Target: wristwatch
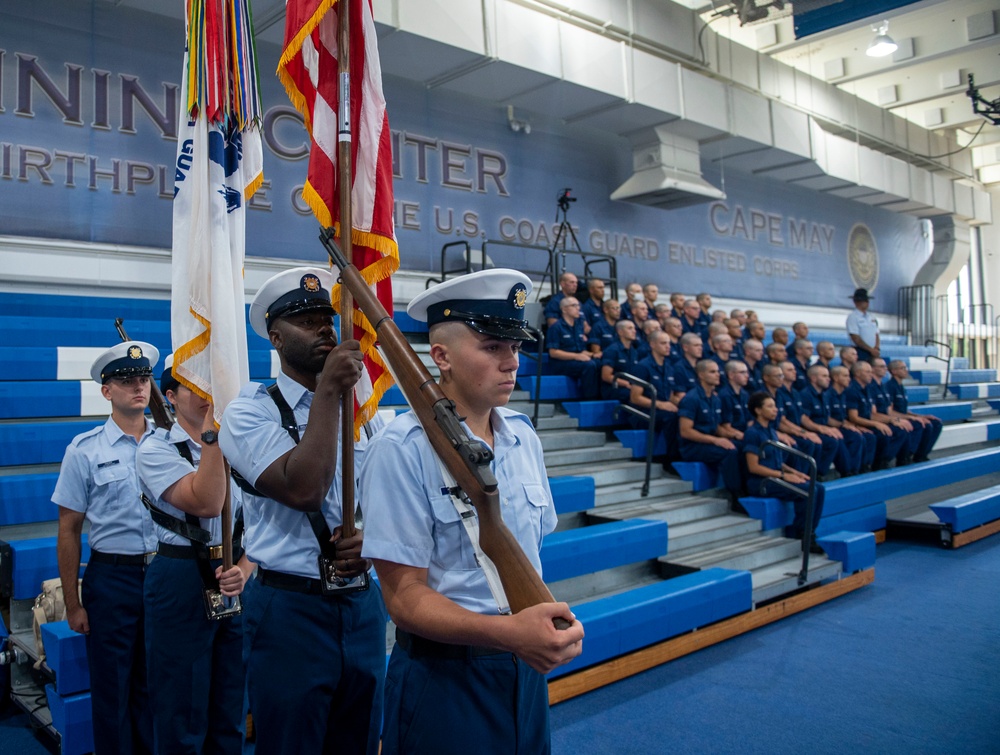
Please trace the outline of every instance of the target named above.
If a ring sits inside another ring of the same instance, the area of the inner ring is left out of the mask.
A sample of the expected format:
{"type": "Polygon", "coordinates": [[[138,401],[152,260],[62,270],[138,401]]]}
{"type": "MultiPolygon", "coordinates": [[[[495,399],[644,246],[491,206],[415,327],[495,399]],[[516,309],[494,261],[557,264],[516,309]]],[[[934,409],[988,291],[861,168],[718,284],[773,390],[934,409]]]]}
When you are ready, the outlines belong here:
{"type": "Polygon", "coordinates": [[[217,443],[218,439],[218,433],[214,430],[206,430],[201,435],[201,439],[203,443],[209,445],[213,445],[217,443]]]}

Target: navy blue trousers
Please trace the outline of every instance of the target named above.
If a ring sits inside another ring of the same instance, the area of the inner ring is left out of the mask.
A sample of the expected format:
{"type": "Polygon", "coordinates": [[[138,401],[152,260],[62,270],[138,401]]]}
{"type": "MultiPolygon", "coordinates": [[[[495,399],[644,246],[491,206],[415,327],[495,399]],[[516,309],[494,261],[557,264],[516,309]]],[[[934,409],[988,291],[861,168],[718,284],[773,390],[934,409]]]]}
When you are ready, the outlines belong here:
{"type": "Polygon", "coordinates": [[[91,683],[94,743],[96,755],[124,755],[153,752],[152,724],[147,687],[144,629],[143,590],[145,566],[91,562],[86,566],[82,586],[82,605],[87,611],[90,630],[86,641],[91,683]]]}
{"type": "MultiPolygon", "coordinates": [[[[750,477],[748,481],[748,489],[752,496],[768,497],[791,501],[794,507],[795,517],[792,524],[789,528],[788,535],[801,540],[805,530],[806,498],[795,494],[778,484],[771,478],[750,477]]],[[[823,484],[816,484],[814,492],[814,510],[812,526],[814,532],[820,521],[822,516],[825,494],[825,490],[823,484]]],[[[804,491],[808,491],[808,484],[798,484],[794,486],[804,491]]]]}
{"type": "Polygon", "coordinates": [[[599,398],[600,388],[600,360],[580,361],[574,361],[554,359],[550,359],[549,364],[552,374],[569,376],[576,379],[581,399],[586,400],[593,400],[599,398]]]}
{"type": "MultiPolygon", "coordinates": [[[[202,596],[203,585],[196,561],[170,558],[158,554],[148,568],[145,585],[146,642],[156,755],[239,755],[242,750],[245,724],[244,701],[245,675],[242,654],[242,616],[213,621],[206,617],[202,596]]],[[[213,561],[212,572],[222,561],[213,561]]]]}
{"type": "MultiPolygon", "coordinates": [[[[838,443],[833,463],[841,477],[857,474],[860,470],[865,452],[865,439],[862,433],[845,428],[840,428],[843,438],[838,443]]],[[[874,442],[871,449],[874,454],[874,442]]]]}
{"type": "Polygon", "coordinates": [[[932,419],[928,425],[923,428],[923,432],[919,443],[914,453],[914,459],[917,461],[925,461],[939,437],[943,428],[942,422],[937,419],[932,419]]]}
{"type": "Polygon", "coordinates": [[[377,755],[382,715],[386,643],[386,614],[379,585],[373,579],[367,591],[330,596],[297,593],[261,584],[255,579],[244,592],[244,650],[250,711],[253,716],[256,740],[255,755],[362,753],[377,755]]]}
{"type": "Polygon", "coordinates": [[[462,658],[412,657],[397,644],[393,650],[387,671],[385,718],[382,745],[383,755],[466,755],[472,751],[480,755],[542,755],[551,752],[546,678],[509,653],[462,658]]]}
{"type": "Polygon", "coordinates": [[[721,473],[725,488],[731,493],[738,496],[742,491],[742,483],[739,458],[742,454],[740,441],[732,441],[737,448],[729,450],[711,444],[688,441],[682,438],[680,442],[680,456],[685,461],[699,461],[707,464],[721,473]]]}
{"type": "Polygon", "coordinates": [[[840,443],[839,439],[820,433],[821,445],[816,451],[815,459],[817,466],[817,475],[826,475],[835,459],[840,443]]]}
{"type": "Polygon", "coordinates": [[[886,463],[898,457],[904,445],[908,440],[908,435],[906,431],[899,427],[892,425],[890,428],[892,432],[891,436],[887,436],[878,431],[875,432],[876,438],[876,459],[886,463]]]}

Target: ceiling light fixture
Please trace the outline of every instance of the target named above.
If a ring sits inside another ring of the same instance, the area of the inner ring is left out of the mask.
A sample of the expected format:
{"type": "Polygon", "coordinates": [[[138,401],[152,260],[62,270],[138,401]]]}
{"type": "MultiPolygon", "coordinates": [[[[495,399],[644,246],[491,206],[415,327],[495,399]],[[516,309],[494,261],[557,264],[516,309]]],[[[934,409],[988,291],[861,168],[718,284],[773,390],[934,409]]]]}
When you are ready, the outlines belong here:
{"type": "Polygon", "coordinates": [[[870,26],[872,30],[876,35],[866,49],[866,54],[871,57],[882,57],[890,55],[897,50],[898,46],[896,42],[888,35],[888,28],[889,24],[887,20],[883,20],[880,24],[870,26]]]}

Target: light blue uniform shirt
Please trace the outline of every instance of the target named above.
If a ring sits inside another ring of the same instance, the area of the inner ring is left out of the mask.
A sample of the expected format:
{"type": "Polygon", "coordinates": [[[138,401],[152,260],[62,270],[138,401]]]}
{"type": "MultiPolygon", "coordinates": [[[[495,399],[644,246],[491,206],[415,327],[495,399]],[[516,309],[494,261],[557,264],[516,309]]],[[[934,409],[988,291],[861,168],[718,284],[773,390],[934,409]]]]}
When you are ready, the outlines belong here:
{"type": "MultiPolygon", "coordinates": [[[[169,432],[163,429],[157,429],[152,437],[147,438],[138,450],[136,464],[142,488],[155,507],[180,520],[185,521],[185,513],[161,498],[168,488],[196,469],[200,461],[201,446],[191,438],[177,422],[169,432]],[[174,443],[185,442],[190,450],[194,466],[181,456],[174,443]]],[[[221,517],[199,518],[199,525],[211,533],[210,545],[221,545],[221,517]]],[[[191,541],[154,523],[155,531],[160,542],[176,545],[191,545],[191,541]]],[[[239,507],[238,487],[232,483],[232,509],[234,520],[239,507]]]]}
{"type": "MultiPolygon", "coordinates": [[[[410,413],[398,417],[373,439],[361,468],[359,497],[366,519],[363,556],[428,570],[428,586],[465,608],[481,614],[496,614],[498,610],[453,501],[444,486],[439,462],[415,416],[410,413]]],[[[494,459],[490,466],[499,484],[501,515],[537,572],[542,573],[539,552],[543,537],[555,528],[557,519],[544,465],[541,444],[527,417],[504,407],[493,410],[494,459]]]]}
{"type": "MultiPolygon", "coordinates": [[[[140,486],[135,464],[138,444],[133,436],[124,433],[110,417],[104,425],[75,437],[67,447],[51,501],[57,505],[84,514],[90,523],[88,541],[91,548],[100,552],[123,555],[135,555],[155,551],[157,542],[152,521],[140,499],[140,486]]],[[[143,442],[150,437],[153,427],[147,420],[147,433],[142,437],[143,442]]]]}
{"type": "Polygon", "coordinates": [[[862,312],[856,309],[848,315],[846,322],[846,328],[848,335],[859,335],[864,342],[870,346],[875,347],[876,336],[879,332],[877,321],[869,312],[862,312]]]}
{"type": "MultiPolygon", "coordinates": [[[[245,526],[244,545],[249,559],[265,569],[311,578],[319,578],[319,545],[306,515],[266,497],[256,496],[242,491],[242,502],[245,526]]],[[[263,385],[249,382],[225,409],[219,437],[220,446],[233,468],[252,484],[274,462],[295,447],[295,442],[280,423],[280,412],[263,385]]],[[[280,371],[276,383],[294,413],[301,438],[305,436],[313,393],[280,371]]],[[[342,523],[340,446],[338,442],[337,464],[334,482],[321,507],[321,511],[331,531],[342,523]]],[[[362,430],[360,443],[355,444],[355,465],[359,469],[368,437],[362,430]]]]}

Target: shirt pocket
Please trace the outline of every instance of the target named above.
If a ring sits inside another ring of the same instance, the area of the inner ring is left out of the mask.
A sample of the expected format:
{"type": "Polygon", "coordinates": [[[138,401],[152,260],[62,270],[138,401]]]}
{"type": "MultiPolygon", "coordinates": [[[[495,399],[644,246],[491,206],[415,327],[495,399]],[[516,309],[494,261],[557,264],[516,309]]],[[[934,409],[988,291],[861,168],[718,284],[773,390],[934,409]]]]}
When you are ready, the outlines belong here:
{"type": "Polygon", "coordinates": [[[461,518],[450,495],[431,495],[430,500],[434,522],[434,559],[438,560],[442,568],[449,571],[471,571],[479,568],[473,547],[461,518]]]}
{"type": "Polygon", "coordinates": [[[103,500],[109,508],[120,508],[128,503],[133,491],[129,481],[131,470],[126,464],[118,463],[96,468],[93,476],[95,498],[103,500]]]}
{"type": "Polygon", "coordinates": [[[528,505],[521,510],[517,512],[517,525],[515,534],[522,547],[528,549],[537,548],[541,541],[544,519],[548,516],[552,504],[551,499],[545,485],[533,481],[533,483],[522,483],[523,496],[528,505]]]}

